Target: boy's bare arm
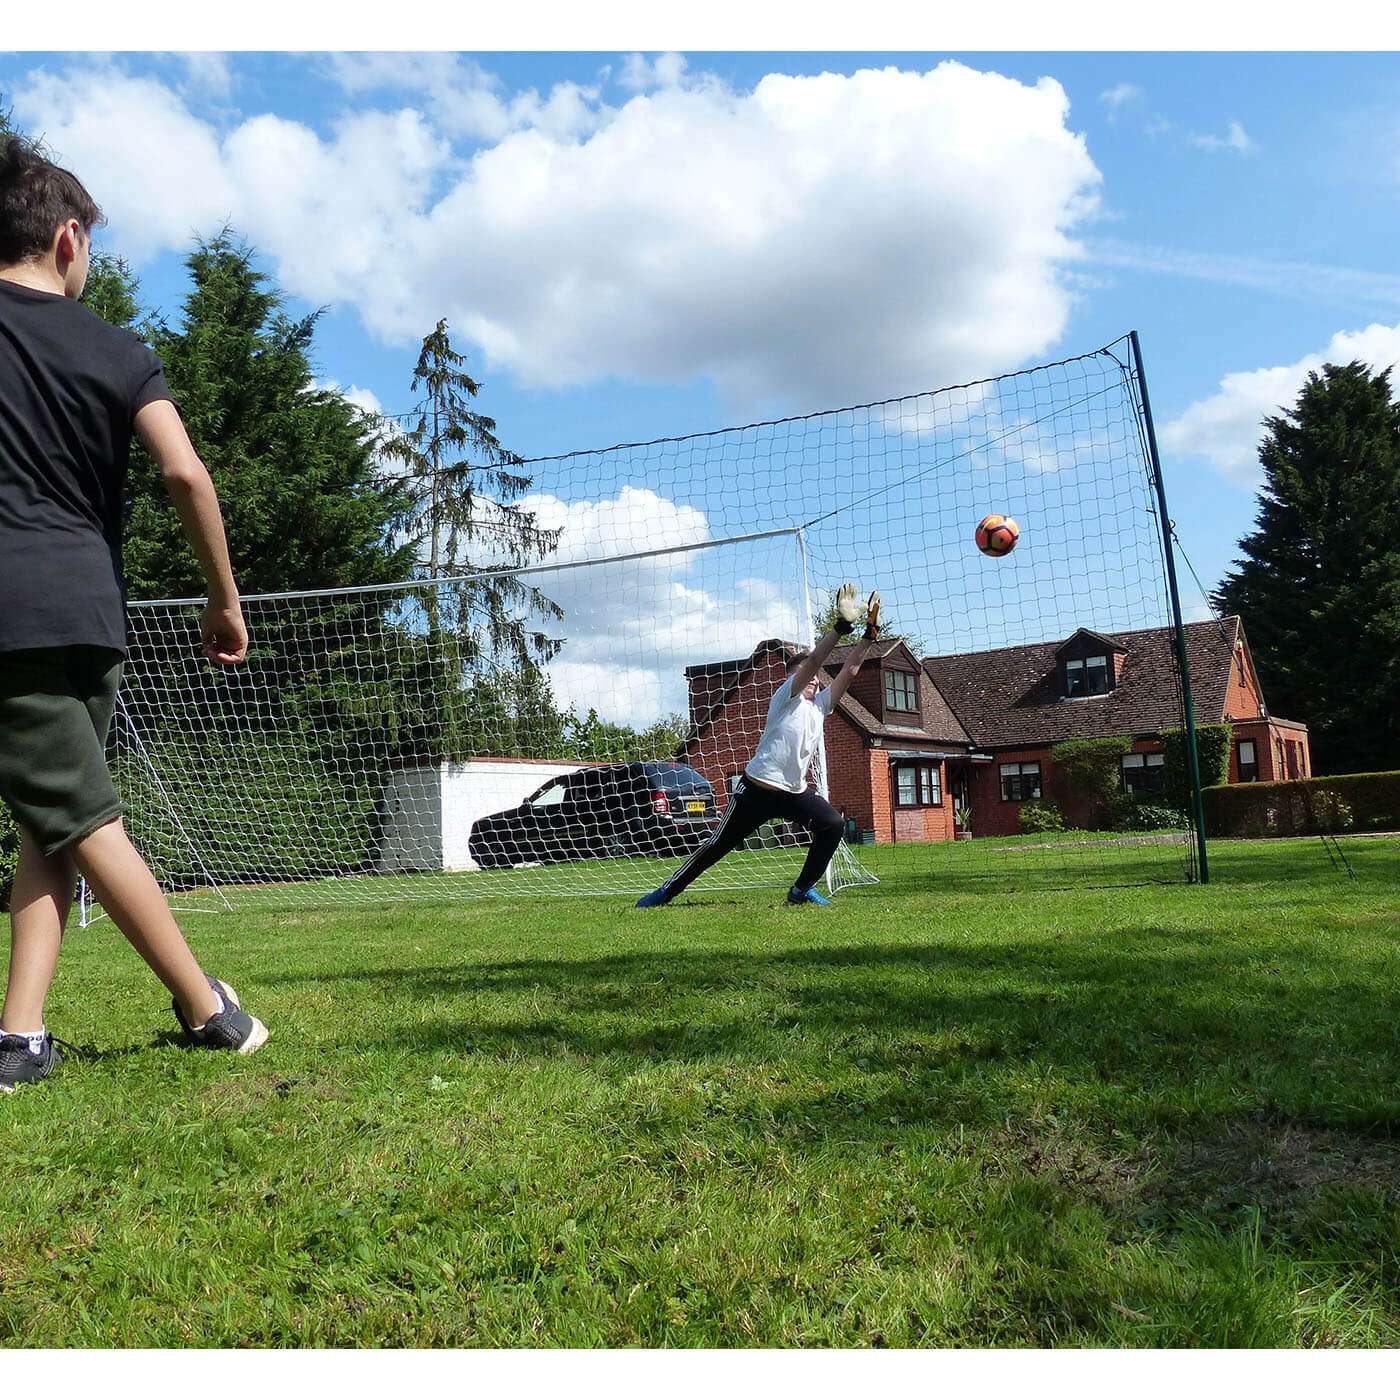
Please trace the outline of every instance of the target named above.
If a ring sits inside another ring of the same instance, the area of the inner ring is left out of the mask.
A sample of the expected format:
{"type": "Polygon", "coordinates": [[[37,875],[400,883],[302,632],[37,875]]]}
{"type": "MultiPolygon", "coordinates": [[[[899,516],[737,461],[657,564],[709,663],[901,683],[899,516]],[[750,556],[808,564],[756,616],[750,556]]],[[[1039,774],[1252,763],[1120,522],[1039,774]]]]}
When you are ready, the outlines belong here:
{"type": "Polygon", "coordinates": [[[794,671],[791,680],[791,695],[798,696],[811,680],[819,675],[822,666],[837,644],[841,636],[848,634],[853,630],[859,611],[856,586],[845,582],[838,591],[836,601],[836,620],[794,671]]]}
{"type": "Polygon", "coordinates": [[[848,655],[841,668],[828,687],[831,693],[831,703],[833,707],[848,688],[866,658],[872,642],[862,638],[851,645],[848,655]]]}
{"type": "Polygon", "coordinates": [[[135,429],[157,465],[188,540],[202,570],[210,594],[200,621],[204,653],[211,659],[226,665],[239,664],[247,654],[248,637],[229,557],[222,516],[213,482],[194,448],[172,401],[158,400],[144,405],[135,416],[135,429]]]}
{"type": "Polygon", "coordinates": [[[833,628],[828,630],[794,670],[792,675],[790,695],[798,696],[812,679],[819,674],[821,667],[839,640],[840,634],[833,628]]]}

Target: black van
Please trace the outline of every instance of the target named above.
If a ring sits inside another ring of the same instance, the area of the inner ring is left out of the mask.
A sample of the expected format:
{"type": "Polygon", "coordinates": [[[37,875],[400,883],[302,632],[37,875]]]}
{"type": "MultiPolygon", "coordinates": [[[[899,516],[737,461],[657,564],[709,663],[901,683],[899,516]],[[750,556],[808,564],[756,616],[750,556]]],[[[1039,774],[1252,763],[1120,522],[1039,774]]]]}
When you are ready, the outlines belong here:
{"type": "Polygon", "coordinates": [[[531,862],[560,862],[602,857],[671,856],[686,854],[704,844],[719,818],[713,787],[699,772],[683,764],[648,761],[594,766],[551,780],[515,808],[482,818],[474,824],[469,840],[469,853],[482,868],[505,867],[531,862]]]}

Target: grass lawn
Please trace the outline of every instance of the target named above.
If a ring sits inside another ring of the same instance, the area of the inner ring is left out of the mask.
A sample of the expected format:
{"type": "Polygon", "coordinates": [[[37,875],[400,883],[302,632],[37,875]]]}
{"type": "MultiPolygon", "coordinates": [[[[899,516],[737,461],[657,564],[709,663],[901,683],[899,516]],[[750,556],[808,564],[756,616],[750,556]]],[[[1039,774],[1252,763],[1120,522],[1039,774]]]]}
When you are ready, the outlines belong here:
{"type": "Polygon", "coordinates": [[[634,911],[627,898],[526,899],[191,916],[185,923],[198,953],[273,1029],[269,1047],[247,1061],[184,1050],[160,989],[107,921],[70,932],[48,1012],[52,1030],[86,1050],[49,1081],[0,1101],[0,1342],[10,1346],[941,1346],[1364,1347],[1400,1345],[1400,839],[1344,840],[1354,878],[1337,869],[1319,840],[1212,845],[1210,885],[1008,893],[995,881],[940,881],[877,847],[857,852],[883,883],[844,892],[835,908],[791,910],[772,892],[696,891],[666,910],[634,911]]]}

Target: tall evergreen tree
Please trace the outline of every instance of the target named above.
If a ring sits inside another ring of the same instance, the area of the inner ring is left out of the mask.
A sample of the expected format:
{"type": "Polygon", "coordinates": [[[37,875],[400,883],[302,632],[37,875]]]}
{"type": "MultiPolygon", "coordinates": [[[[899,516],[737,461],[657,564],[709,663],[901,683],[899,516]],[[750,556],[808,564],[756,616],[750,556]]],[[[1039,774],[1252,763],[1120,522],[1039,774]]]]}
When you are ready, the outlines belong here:
{"type": "MultiPolygon", "coordinates": [[[[374,421],[339,393],[315,388],[310,353],[319,312],[296,320],[284,314],[284,297],[254,265],[251,251],[227,231],[198,243],[186,260],[192,283],[178,328],[155,325],[148,329],[193,442],[215,479],[225,517],[235,574],[244,593],[376,584],[408,577],[415,552],[410,544],[392,542],[412,507],[405,487],[379,472],[374,449],[374,421]]],[[[201,578],[151,462],[135,453],[130,481],[126,565],[132,598],[193,595],[202,592],[201,578]]]]}
{"type": "Polygon", "coordinates": [[[103,252],[94,252],[81,301],[98,315],[111,324],[148,336],[151,328],[140,322],[141,314],[139,284],[129,264],[121,257],[103,252]]]}
{"type": "Polygon", "coordinates": [[[531,478],[521,474],[522,458],[504,448],[496,436],[496,422],[470,407],[481,386],[465,371],[465,358],[452,347],[446,320],[439,320],[433,332],[424,338],[411,383],[412,391],[423,395],[404,430],[386,434],[380,446],[384,456],[406,467],[413,533],[421,543],[420,572],[434,580],[448,575],[465,580],[439,599],[454,612],[451,624],[440,615],[438,594],[431,606],[430,630],[453,632],[467,665],[482,656],[512,669],[531,669],[555,654],[560,644],[543,631],[542,620],[562,618],[562,610],[535,587],[505,571],[539,561],[557,546],[559,532],[542,528],[533,513],[515,504],[531,486],[531,478]]]}
{"type": "Polygon", "coordinates": [[[1325,773],[1400,769],[1400,407],[1391,398],[1390,369],[1375,374],[1356,361],[1310,374],[1293,409],[1265,420],[1266,435],[1258,451],[1265,474],[1255,531],[1239,542],[1243,555],[1213,595],[1217,607],[1243,617],[1264,689],[1276,713],[1308,722],[1315,769],[1325,773]]]}

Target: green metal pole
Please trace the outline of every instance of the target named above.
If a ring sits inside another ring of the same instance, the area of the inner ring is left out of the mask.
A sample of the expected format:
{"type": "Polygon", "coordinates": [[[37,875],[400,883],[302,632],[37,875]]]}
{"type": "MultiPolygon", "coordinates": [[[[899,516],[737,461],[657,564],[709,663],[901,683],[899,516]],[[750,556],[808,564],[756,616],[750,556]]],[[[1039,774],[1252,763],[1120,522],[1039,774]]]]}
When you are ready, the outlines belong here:
{"type": "Polygon", "coordinates": [[[1171,537],[1171,527],[1138,334],[1134,329],[1130,336],[1153,478],[1157,498],[1165,556],[1169,594],[1175,629],[1175,645],[1182,682],[1187,763],[1191,783],[1193,814],[1197,837],[1200,882],[1205,885],[1209,880],[1205,825],[1190,674],[1171,537]]]}

